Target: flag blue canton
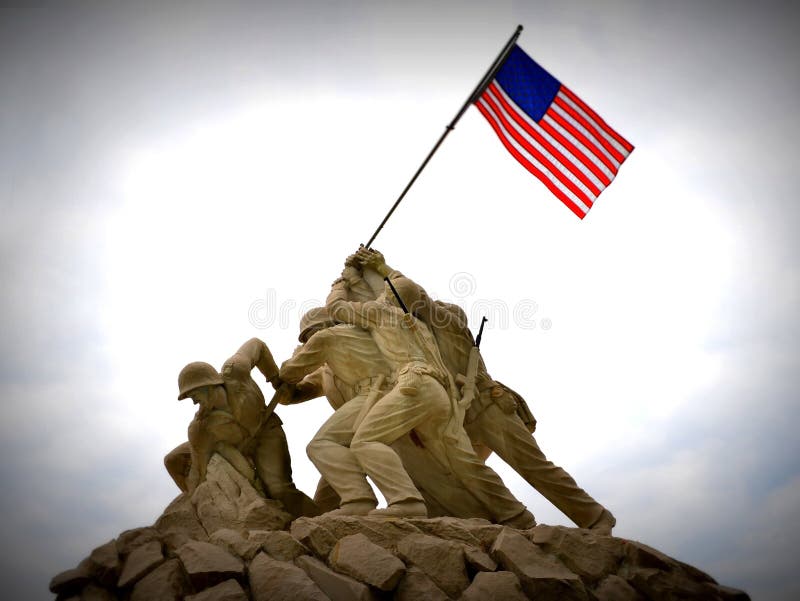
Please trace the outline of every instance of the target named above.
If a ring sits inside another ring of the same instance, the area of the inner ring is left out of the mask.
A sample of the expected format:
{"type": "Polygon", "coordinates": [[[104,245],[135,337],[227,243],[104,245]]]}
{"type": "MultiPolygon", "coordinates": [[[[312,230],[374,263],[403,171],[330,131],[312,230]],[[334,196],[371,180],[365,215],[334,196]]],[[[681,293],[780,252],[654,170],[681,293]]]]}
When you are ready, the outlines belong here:
{"type": "Polygon", "coordinates": [[[522,109],[536,122],[539,122],[553,101],[561,86],[560,82],[538,64],[515,44],[501,69],[497,73],[495,78],[505,91],[515,102],[522,109]]]}
{"type": "Polygon", "coordinates": [[[633,149],[632,145],[614,130],[580,98],[533,60],[520,47],[514,45],[503,65],[475,103],[478,109],[487,120],[509,153],[579,217],[583,219],[600,194],[613,180],[622,164],[633,149]]]}

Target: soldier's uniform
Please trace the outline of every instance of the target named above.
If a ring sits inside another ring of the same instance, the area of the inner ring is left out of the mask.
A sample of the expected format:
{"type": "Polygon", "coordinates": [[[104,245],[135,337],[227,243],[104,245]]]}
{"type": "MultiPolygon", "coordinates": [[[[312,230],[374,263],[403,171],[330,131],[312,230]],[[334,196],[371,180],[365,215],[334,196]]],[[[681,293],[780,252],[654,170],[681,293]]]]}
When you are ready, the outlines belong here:
{"type": "MultiPolygon", "coordinates": [[[[495,452],[531,485],[580,527],[590,527],[607,514],[607,510],[583,490],[567,472],[547,459],[532,436],[536,422],[523,398],[501,383],[493,381],[480,357],[475,381],[478,393],[466,413],[464,426],[477,452],[483,447],[495,452]]],[[[432,330],[447,368],[454,376],[458,374],[466,375],[470,352],[475,343],[467,325],[467,318],[462,309],[456,305],[431,300],[422,288],[401,274],[396,280],[398,286],[417,289],[418,309],[432,325],[432,330]]]]}
{"type": "Polygon", "coordinates": [[[354,433],[355,422],[369,394],[381,378],[388,379],[391,370],[367,332],[353,325],[339,324],[316,332],[281,366],[280,377],[284,382],[297,383],[313,373],[318,377],[319,393],[326,391],[336,411],[322,426],[307,447],[307,454],[325,480],[338,494],[343,505],[356,502],[377,504],[377,500],[360,464],[349,447],[354,433]],[[319,371],[326,363],[329,369],[319,371]]]}
{"type": "Polygon", "coordinates": [[[341,278],[333,284],[327,303],[331,316],[339,321],[360,326],[370,332],[375,343],[392,369],[396,383],[390,392],[377,401],[353,436],[351,448],[365,471],[385,496],[389,507],[423,501],[423,497],[410,478],[397,454],[389,445],[413,429],[425,447],[445,465],[451,469],[453,473],[492,514],[497,522],[507,522],[523,516],[529,525],[533,520],[524,507],[507,489],[497,474],[476,457],[462,424],[464,415],[457,403],[452,379],[443,363],[432,334],[425,324],[388,303],[379,301],[349,302],[347,281],[341,278]]]}
{"type": "MultiPolygon", "coordinates": [[[[221,373],[207,384],[224,386],[228,409],[216,408],[210,411],[201,407],[189,427],[190,440],[201,437],[210,448],[219,443],[230,445],[253,462],[255,470],[269,497],[280,500],[292,515],[315,515],[320,513],[311,499],[297,489],[292,479],[290,455],[281,420],[274,412],[267,418],[265,401],[262,391],[250,375],[253,368],[257,366],[269,381],[278,376],[278,367],[265,343],[255,337],[246,343],[224,363],[221,373]]],[[[186,471],[197,458],[194,454],[191,461],[187,459],[186,452],[191,450],[191,445],[183,443],[164,458],[169,472],[179,474],[176,483],[185,490],[186,471]]],[[[179,398],[190,396],[191,390],[184,386],[179,398]]]]}

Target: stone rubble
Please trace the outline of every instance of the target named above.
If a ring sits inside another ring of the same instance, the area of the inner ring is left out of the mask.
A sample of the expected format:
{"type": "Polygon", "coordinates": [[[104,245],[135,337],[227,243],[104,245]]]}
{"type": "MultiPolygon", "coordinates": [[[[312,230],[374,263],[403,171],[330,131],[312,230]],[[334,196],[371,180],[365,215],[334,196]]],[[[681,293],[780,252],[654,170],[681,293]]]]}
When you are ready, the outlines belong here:
{"type": "Polygon", "coordinates": [[[641,543],[576,528],[540,525],[525,531],[491,524],[481,519],[434,518],[430,519],[389,519],[349,516],[302,518],[293,521],[278,502],[264,499],[226,462],[216,455],[209,465],[207,481],[191,496],[179,495],[151,527],[132,529],[93,550],[78,566],[56,575],[49,584],[58,601],[281,601],[382,601],[513,600],[517,599],[603,601],[671,600],[740,601],[749,599],[747,593],[718,584],[711,576],[641,543]]]}

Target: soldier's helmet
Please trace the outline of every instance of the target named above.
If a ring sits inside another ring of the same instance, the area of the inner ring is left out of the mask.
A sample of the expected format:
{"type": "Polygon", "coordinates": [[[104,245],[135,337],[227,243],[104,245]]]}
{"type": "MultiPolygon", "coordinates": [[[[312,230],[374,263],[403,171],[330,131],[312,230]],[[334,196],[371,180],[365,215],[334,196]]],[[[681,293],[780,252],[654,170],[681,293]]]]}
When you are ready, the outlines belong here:
{"type": "Polygon", "coordinates": [[[337,322],[331,317],[326,307],[316,307],[311,309],[302,316],[300,322],[300,333],[298,338],[301,343],[305,343],[316,330],[322,329],[336,325],[337,322]]]}
{"type": "Polygon", "coordinates": [[[179,392],[178,401],[187,398],[193,390],[206,386],[223,384],[222,376],[210,364],[203,362],[194,362],[185,366],[181,371],[178,377],[179,392]]]}

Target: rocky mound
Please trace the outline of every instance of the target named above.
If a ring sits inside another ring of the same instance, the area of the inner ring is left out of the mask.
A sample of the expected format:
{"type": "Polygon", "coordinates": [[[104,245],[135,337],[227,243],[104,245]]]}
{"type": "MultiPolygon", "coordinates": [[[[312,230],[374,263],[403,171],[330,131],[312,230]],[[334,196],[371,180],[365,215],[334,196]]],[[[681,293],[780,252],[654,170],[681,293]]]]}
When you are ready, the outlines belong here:
{"type": "Polygon", "coordinates": [[[710,576],[641,543],[567,527],[540,525],[524,532],[477,519],[467,520],[452,518],[390,520],[364,517],[332,517],[300,518],[293,522],[278,502],[263,499],[230,465],[216,455],[209,464],[208,479],[191,497],[180,495],[169,505],[153,526],[129,530],[94,550],[79,566],[55,576],[49,586],[59,600],[204,601],[401,600],[405,601],[488,600],[615,600],[664,599],[741,600],[750,598],[743,592],[717,584],[710,576]]]}

